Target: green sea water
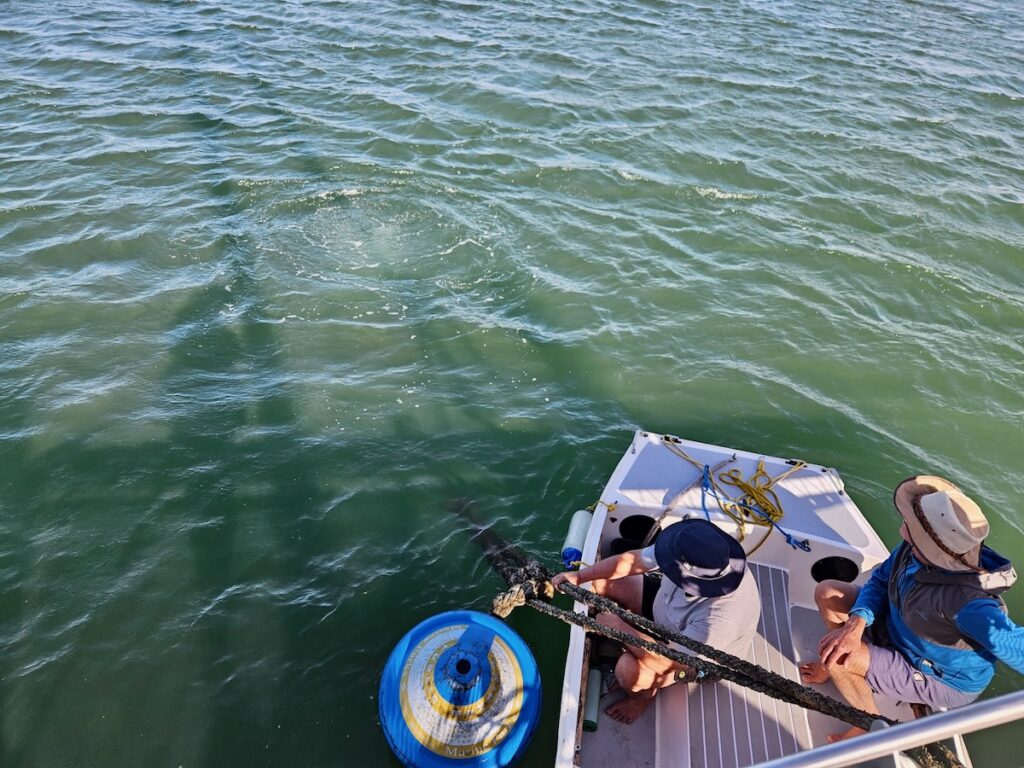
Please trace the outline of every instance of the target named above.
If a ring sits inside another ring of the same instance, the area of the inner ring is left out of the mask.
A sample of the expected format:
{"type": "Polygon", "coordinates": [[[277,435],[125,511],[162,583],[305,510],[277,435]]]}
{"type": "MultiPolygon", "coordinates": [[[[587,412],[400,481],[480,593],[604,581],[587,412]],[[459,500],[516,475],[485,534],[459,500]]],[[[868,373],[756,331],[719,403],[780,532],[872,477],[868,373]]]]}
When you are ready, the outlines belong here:
{"type": "MultiPolygon", "coordinates": [[[[808,0],[680,0],[237,2],[166,0],[0,1],[0,764],[18,768],[397,766],[377,723],[377,681],[391,647],[419,620],[443,610],[486,607],[500,586],[448,505],[463,498],[499,533],[553,562],[573,510],[594,501],[636,427],[837,467],[854,499],[889,544],[897,540],[890,490],[904,476],[927,471],[956,480],[989,514],[993,547],[1024,563],[1024,10],[1017,0],[819,3],[808,0]]],[[[534,649],[545,682],[544,719],[521,765],[552,765],[565,628],[520,611],[510,621],[534,649]]],[[[978,766],[1021,766],[1019,724],[968,738],[978,766]]],[[[1024,678],[1002,667],[987,696],[1021,689],[1024,678]]],[[[1024,623],[1024,586],[1006,595],[1011,614],[1024,623]]]]}

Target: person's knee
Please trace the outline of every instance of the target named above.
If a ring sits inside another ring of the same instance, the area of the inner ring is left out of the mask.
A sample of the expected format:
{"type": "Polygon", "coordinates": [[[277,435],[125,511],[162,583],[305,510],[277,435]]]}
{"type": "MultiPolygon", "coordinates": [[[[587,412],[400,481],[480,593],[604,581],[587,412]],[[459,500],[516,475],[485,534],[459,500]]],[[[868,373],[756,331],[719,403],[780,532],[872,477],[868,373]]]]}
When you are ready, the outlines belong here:
{"type": "Polygon", "coordinates": [[[635,692],[639,683],[640,673],[641,669],[638,661],[631,653],[627,652],[621,655],[615,667],[615,676],[620,686],[625,690],[631,692],[635,692]]]}
{"type": "Polygon", "coordinates": [[[815,585],[814,596],[815,601],[819,608],[832,601],[839,593],[835,580],[824,580],[815,585]]]}
{"type": "Polygon", "coordinates": [[[836,580],[824,580],[816,585],[814,593],[815,602],[819,609],[847,612],[852,606],[860,589],[848,583],[836,580]]]}
{"type": "Polygon", "coordinates": [[[629,693],[638,693],[649,690],[655,685],[657,675],[635,656],[627,651],[619,657],[615,670],[616,678],[620,686],[629,693]]]}
{"type": "Polygon", "coordinates": [[[841,674],[846,671],[845,665],[838,660],[834,659],[828,661],[822,661],[821,663],[824,668],[829,671],[830,675],[834,677],[837,672],[841,674]]]}
{"type": "Polygon", "coordinates": [[[833,679],[847,675],[852,674],[853,670],[848,657],[838,660],[832,660],[826,663],[822,663],[833,679]]]}
{"type": "Polygon", "coordinates": [[[855,650],[839,659],[834,659],[829,663],[823,664],[833,678],[844,675],[864,677],[867,673],[870,662],[870,653],[866,643],[861,643],[855,650]]]}

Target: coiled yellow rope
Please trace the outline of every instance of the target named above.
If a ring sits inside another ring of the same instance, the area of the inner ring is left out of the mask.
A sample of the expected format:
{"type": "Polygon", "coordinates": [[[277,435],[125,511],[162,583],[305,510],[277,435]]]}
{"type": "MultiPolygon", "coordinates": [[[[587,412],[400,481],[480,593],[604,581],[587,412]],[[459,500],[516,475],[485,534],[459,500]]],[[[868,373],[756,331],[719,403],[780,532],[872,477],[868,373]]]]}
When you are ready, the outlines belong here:
{"type": "MultiPolygon", "coordinates": [[[[765,458],[760,458],[756,471],[745,479],[737,468],[720,472],[716,478],[713,473],[709,474],[711,489],[721,511],[737,524],[740,542],[746,538],[748,525],[768,527],[769,531],[747,555],[751,554],[763,544],[773,527],[783,518],[784,512],[781,502],[773,487],[792,474],[808,466],[805,461],[797,461],[788,469],[773,478],[765,469],[765,458]],[[722,485],[732,486],[740,492],[740,496],[731,496],[723,490],[722,485]],[[755,514],[751,508],[759,510],[762,514],[755,514]]],[[[672,438],[663,435],[662,442],[673,453],[703,472],[705,466],[686,453],[672,438]]]]}

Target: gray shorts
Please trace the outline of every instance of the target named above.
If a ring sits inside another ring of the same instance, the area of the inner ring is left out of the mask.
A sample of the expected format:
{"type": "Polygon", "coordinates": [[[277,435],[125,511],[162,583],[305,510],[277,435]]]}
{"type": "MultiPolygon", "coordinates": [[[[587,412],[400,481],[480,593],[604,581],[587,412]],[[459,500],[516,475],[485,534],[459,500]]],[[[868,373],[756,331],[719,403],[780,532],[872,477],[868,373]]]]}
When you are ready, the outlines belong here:
{"type": "Polygon", "coordinates": [[[865,679],[875,693],[885,695],[907,703],[921,703],[936,709],[954,709],[970,703],[978,697],[977,693],[965,693],[943,683],[931,675],[927,675],[915,668],[903,654],[889,645],[882,629],[882,633],[874,632],[865,635],[869,653],[869,664],[865,679]],[[876,639],[882,641],[876,645],[876,639]]]}

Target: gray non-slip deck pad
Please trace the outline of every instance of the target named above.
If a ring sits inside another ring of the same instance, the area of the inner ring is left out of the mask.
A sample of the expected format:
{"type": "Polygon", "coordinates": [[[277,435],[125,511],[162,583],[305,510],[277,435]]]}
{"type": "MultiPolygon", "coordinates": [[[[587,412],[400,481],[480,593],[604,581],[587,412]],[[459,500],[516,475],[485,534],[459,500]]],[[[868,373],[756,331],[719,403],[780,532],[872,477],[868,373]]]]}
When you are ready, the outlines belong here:
{"type": "MultiPolygon", "coordinates": [[[[811,748],[811,737],[805,710],[730,683],[722,682],[712,685],[688,686],[687,717],[689,728],[689,755],[681,754],[677,763],[669,749],[660,750],[658,768],[741,768],[811,748]]],[[[800,680],[794,656],[788,590],[788,573],[781,569],[751,564],[762,599],[762,614],[749,659],[760,666],[793,680],[800,680]]],[[[670,710],[667,706],[659,715],[658,729],[668,737],[670,710]]]]}

